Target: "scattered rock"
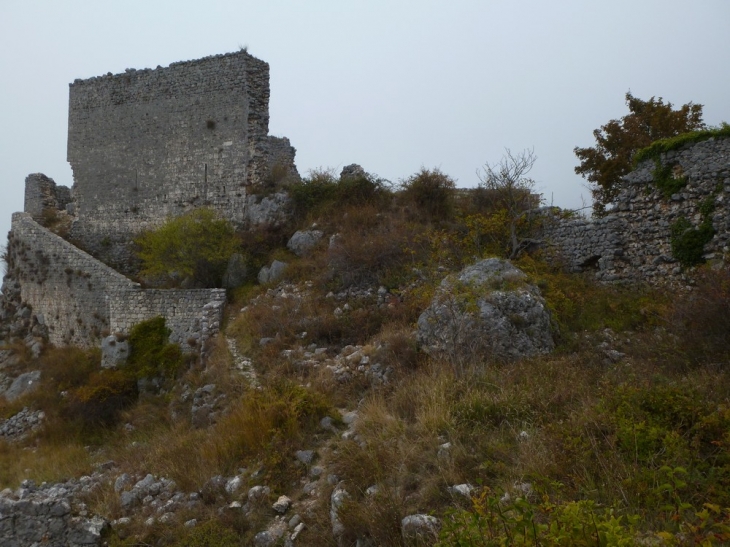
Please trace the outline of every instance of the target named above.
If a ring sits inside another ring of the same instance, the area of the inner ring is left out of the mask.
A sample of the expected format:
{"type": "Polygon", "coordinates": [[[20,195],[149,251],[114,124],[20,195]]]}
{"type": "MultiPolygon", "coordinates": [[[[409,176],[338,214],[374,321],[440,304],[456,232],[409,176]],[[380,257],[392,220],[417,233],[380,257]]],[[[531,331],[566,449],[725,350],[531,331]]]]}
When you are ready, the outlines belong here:
{"type": "Polygon", "coordinates": [[[330,500],[330,517],[332,528],[332,533],[335,538],[339,539],[344,534],[345,530],[344,524],[342,522],[339,517],[339,510],[347,499],[350,497],[348,493],[343,486],[338,485],[332,492],[330,500]]]}
{"type": "Polygon", "coordinates": [[[242,479],[237,476],[232,478],[227,481],[225,487],[225,491],[230,494],[233,494],[239,490],[242,485],[242,479]]]}
{"type": "Polygon", "coordinates": [[[295,454],[297,460],[302,463],[306,465],[310,465],[313,461],[316,453],[312,450],[298,450],[295,454]]]}
{"type": "Polygon", "coordinates": [[[272,506],[272,509],[276,512],[280,514],[286,513],[291,505],[293,501],[288,497],[282,494],[272,506]]]}
{"type": "Polygon", "coordinates": [[[448,492],[453,495],[457,495],[462,496],[468,498],[470,497],[473,490],[472,486],[468,484],[458,484],[460,485],[455,485],[448,488],[448,492]]]}
{"type": "Polygon", "coordinates": [[[26,407],[6,420],[0,422],[0,437],[10,440],[19,440],[23,439],[30,433],[38,429],[45,418],[45,413],[39,410],[33,411],[26,407]]]}
{"type": "Polygon", "coordinates": [[[261,503],[265,501],[270,494],[270,488],[267,486],[263,486],[259,485],[251,488],[248,492],[247,497],[250,503],[261,503]]]}
{"type": "Polygon", "coordinates": [[[404,517],[401,522],[401,530],[402,536],[405,541],[432,541],[437,539],[440,526],[440,520],[430,515],[420,514],[415,514],[404,517]]]}

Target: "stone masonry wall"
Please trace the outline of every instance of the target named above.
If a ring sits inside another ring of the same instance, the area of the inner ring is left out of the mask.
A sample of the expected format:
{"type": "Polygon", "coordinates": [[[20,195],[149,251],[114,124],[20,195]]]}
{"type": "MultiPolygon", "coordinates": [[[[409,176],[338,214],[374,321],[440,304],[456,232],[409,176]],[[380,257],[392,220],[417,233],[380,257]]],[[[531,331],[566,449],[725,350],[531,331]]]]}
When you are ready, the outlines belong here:
{"type": "Polygon", "coordinates": [[[110,303],[110,331],[115,332],[128,333],[132,326],[144,320],[163,315],[166,319],[166,325],[171,331],[170,342],[179,344],[183,351],[192,351],[205,350],[210,336],[218,332],[226,297],[224,289],[160,290],[135,290],[120,292],[110,303]]]}
{"type": "Polygon", "coordinates": [[[41,220],[46,210],[65,210],[67,205],[70,201],[70,189],[64,186],[57,186],[54,180],[40,173],[28,175],[25,182],[24,212],[28,213],[36,220],[41,220]]]}
{"type": "Polygon", "coordinates": [[[687,185],[670,197],[666,197],[658,190],[654,178],[655,162],[647,159],[625,178],[614,208],[605,218],[594,220],[562,220],[547,223],[546,237],[552,244],[552,249],[573,272],[594,269],[599,280],[607,281],[645,281],[655,285],[681,283],[686,281],[685,270],[672,254],[670,228],[681,218],[686,218],[695,229],[702,223],[701,204],[711,202],[715,206],[711,216],[715,235],[704,248],[704,257],[708,260],[723,260],[730,251],[730,139],[719,138],[688,145],[661,155],[661,165],[670,167],[676,175],[687,177],[687,185]]]}
{"type": "Polygon", "coordinates": [[[197,350],[204,346],[205,341],[218,331],[226,292],[220,289],[180,290],[147,290],[38,224],[26,213],[14,213],[8,245],[8,271],[5,282],[20,285],[20,299],[32,309],[34,322],[47,326],[49,342],[55,345],[97,346],[104,331],[127,333],[132,325],[142,320],[161,315],[166,318],[168,326],[172,331],[171,340],[180,343],[184,351],[197,350]],[[187,344],[188,340],[196,340],[195,345],[187,344]]]}
{"type": "Polygon", "coordinates": [[[159,225],[168,217],[178,215],[194,207],[209,205],[236,224],[244,224],[247,188],[266,179],[274,162],[293,162],[294,150],[287,142],[268,137],[269,65],[242,51],[145,70],[128,69],[125,73],[75,81],[70,85],[68,153],[74,176],[75,219],[71,235],[93,254],[121,271],[129,270],[129,241],[139,230],[159,225]]]}

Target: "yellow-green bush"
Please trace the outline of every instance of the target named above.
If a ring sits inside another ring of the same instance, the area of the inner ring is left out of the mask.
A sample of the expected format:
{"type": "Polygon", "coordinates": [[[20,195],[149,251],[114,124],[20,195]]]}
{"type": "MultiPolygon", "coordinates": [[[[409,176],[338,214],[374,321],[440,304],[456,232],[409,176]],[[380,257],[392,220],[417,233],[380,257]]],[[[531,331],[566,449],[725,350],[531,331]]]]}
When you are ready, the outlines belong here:
{"type": "Polygon", "coordinates": [[[64,410],[63,415],[69,419],[79,421],[83,424],[84,429],[109,426],[115,423],[121,411],[131,405],[137,399],[137,383],[135,378],[126,371],[118,370],[103,370],[92,373],[84,385],[69,390],[63,406],[64,410]]]}
{"type": "Polygon", "coordinates": [[[216,213],[208,208],[199,208],[181,216],[171,218],[159,228],[143,232],[134,240],[138,248],[137,255],[142,262],[141,275],[156,284],[164,286],[176,286],[186,280],[191,280],[198,287],[219,287],[229,259],[238,248],[238,243],[233,227],[229,221],[217,218],[216,213]]]}

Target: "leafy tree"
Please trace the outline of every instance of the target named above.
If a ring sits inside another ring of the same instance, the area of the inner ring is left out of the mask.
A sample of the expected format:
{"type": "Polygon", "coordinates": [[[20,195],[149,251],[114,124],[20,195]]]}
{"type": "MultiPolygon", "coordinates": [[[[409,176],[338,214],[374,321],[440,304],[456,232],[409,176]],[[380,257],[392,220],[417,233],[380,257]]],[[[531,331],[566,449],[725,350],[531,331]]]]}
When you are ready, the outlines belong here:
{"type": "Polygon", "coordinates": [[[228,261],[238,246],[234,230],[229,221],[217,218],[213,210],[206,208],[200,208],[181,216],[170,219],[158,229],[143,232],[135,239],[138,249],[137,255],[142,261],[141,275],[159,284],[170,286],[175,286],[186,280],[191,280],[193,285],[202,287],[219,286],[228,261]]]}
{"type": "Polygon", "coordinates": [[[705,128],[702,118],[702,105],[689,102],[677,110],[673,109],[672,103],[664,103],[662,98],[651,97],[648,101],[640,100],[627,91],[625,98],[630,113],[618,120],[612,120],[593,132],[596,142],[596,147],[574,148],[574,152],[580,161],[580,165],[575,168],[575,172],[588,180],[594,201],[594,212],[599,216],[605,214],[607,205],[616,199],[621,178],[631,171],[633,156],[640,149],[648,146],[654,141],[705,128]]]}

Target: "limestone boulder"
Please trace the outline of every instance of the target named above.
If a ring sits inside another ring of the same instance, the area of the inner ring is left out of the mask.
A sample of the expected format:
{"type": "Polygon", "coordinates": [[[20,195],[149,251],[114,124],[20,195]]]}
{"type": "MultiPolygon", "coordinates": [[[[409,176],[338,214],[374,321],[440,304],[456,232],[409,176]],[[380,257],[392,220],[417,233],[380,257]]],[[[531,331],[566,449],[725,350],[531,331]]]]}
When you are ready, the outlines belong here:
{"type": "Polygon", "coordinates": [[[420,544],[424,542],[431,543],[437,539],[441,523],[438,519],[432,516],[424,514],[413,514],[403,518],[401,522],[401,531],[403,539],[410,544],[414,542],[420,544]]]}
{"type": "Polygon", "coordinates": [[[113,368],[126,363],[129,353],[129,344],[127,340],[121,339],[116,335],[109,335],[102,340],[101,348],[102,354],[102,362],[101,364],[103,368],[113,368]]]}
{"type": "Polygon", "coordinates": [[[278,260],[274,260],[271,265],[262,267],[258,274],[257,278],[260,284],[264,284],[274,282],[281,278],[287,266],[287,263],[278,260]]]}
{"type": "Polygon", "coordinates": [[[287,244],[287,248],[299,257],[306,256],[309,252],[322,238],[324,234],[321,230],[316,230],[300,230],[294,233],[287,244]]]}
{"type": "Polygon", "coordinates": [[[248,268],[244,256],[240,253],[234,253],[230,258],[222,279],[223,288],[232,289],[244,284],[248,275],[248,268]]]}
{"type": "Polygon", "coordinates": [[[417,340],[424,350],[431,354],[458,360],[491,359],[508,361],[551,352],[554,348],[553,329],[550,312],[538,288],[529,282],[526,274],[506,260],[493,258],[480,261],[457,274],[444,279],[430,305],[418,318],[417,340]]]}
{"type": "Polygon", "coordinates": [[[267,196],[251,195],[246,198],[246,203],[243,213],[246,224],[252,226],[267,225],[278,226],[290,219],[291,199],[286,192],[280,192],[275,194],[267,196]]]}
{"type": "Polygon", "coordinates": [[[39,385],[41,375],[41,371],[32,371],[21,374],[17,377],[3,394],[7,401],[11,402],[17,399],[23,395],[36,389],[39,385]]]}

